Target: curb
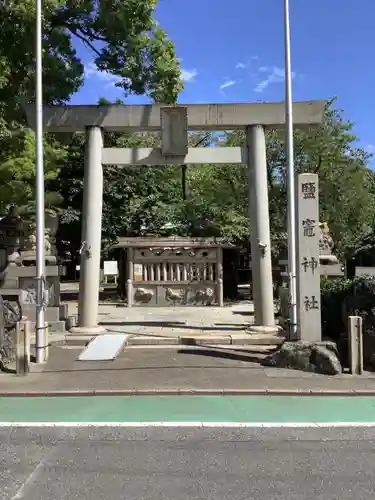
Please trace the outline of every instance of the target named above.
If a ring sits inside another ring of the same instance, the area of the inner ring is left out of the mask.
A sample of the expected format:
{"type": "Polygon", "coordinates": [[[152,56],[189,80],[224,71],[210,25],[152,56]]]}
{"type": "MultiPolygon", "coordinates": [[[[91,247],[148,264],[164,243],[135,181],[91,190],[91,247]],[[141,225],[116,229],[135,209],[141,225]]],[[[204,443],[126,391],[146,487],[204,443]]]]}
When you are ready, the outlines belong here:
{"type": "MultiPolygon", "coordinates": [[[[228,345],[279,346],[286,340],[283,336],[258,333],[254,334],[248,334],[209,335],[205,335],[172,337],[157,337],[142,335],[133,335],[129,337],[124,347],[137,346],[137,347],[144,346],[187,346],[191,345],[200,346],[228,345]]],[[[67,334],[64,340],[58,339],[54,343],[51,338],[51,343],[58,345],[63,345],[80,346],[85,347],[95,336],[77,336],[67,334]]]]}
{"type": "Polygon", "coordinates": [[[67,390],[21,391],[0,391],[0,397],[7,397],[11,398],[16,397],[30,398],[39,397],[73,397],[96,396],[300,396],[304,397],[313,396],[338,396],[353,397],[360,396],[365,397],[375,396],[375,390],[356,390],[352,389],[348,390],[303,390],[293,389],[289,390],[277,389],[251,389],[245,390],[227,389],[206,389],[191,389],[139,390],[135,389],[127,390],[109,390],[67,390]]]}

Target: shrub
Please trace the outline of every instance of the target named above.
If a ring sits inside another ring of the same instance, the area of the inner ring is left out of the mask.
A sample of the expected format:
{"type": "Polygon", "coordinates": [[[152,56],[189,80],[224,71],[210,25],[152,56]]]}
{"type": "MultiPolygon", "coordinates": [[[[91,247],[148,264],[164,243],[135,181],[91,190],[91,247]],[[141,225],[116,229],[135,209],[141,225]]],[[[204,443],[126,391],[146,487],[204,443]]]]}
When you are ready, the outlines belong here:
{"type": "MultiPolygon", "coordinates": [[[[352,279],[346,279],[342,278],[334,279],[321,278],[321,298],[322,320],[322,335],[337,340],[342,333],[346,331],[347,325],[343,322],[347,319],[343,313],[343,308],[344,300],[347,304],[350,298],[356,296],[367,297],[366,301],[361,300],[358,306],[362,313],[366,313],[366,309],[371,309],[375,304],[375,277],[371,276],[363,276],[352,279]]],[[[351,315],[354,311],[348,311],[351,315]]],[[[369,310],[368,313],[373,312],[369,310]]]]}

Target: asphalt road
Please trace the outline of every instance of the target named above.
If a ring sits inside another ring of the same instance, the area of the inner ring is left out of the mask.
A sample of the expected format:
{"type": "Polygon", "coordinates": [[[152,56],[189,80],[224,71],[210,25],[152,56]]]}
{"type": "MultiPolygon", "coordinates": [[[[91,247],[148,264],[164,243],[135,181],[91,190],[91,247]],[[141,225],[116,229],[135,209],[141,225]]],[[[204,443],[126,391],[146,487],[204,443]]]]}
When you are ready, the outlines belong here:
{"type": "Polygon", "coordinates": [[[131,500],[135,499],[182,500],[210,499],[325,500],[354,500],[375,498],[374,474],[375,470],[375,429],[236,429],[115,429],[101,428],[91,429],[13,429],[0,429],[0,500],[22,499],[33,500],[131,500]]]}

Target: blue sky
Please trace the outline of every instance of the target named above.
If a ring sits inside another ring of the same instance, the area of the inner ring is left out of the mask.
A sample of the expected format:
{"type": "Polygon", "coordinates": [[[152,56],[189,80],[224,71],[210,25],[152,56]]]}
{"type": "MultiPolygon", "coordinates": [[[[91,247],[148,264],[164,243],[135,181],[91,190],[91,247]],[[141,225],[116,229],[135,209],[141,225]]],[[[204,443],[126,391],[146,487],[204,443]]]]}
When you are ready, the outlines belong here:
{"type": "MultiPolygon", "coordinates": [[[[175,43],[185,79],[185,88],[178,99],[182,103],[278,101],[283,100],[284,91],[283,16],[283,0],[158,0],[157,19],[175,43]]],[[[375,68],[374,59],[375,35],[374,25],[375,13],[375,0],[290,0],[291,11],[293,94],[295,100],[327,99],[338,95],[338,104],[344,111],[346,117],[355,122],[355,131],[365,149],[375,152],[375,68]]],[[[85,62],[86,70],[85,86],[72,99],[73,104],[96,103],[101,96],[111,99],[122,96],[109,75],[96,72],[91,63],[91,54],[80,44],[79,53],[85,62]]],[[[128,103],[143,103],[148,101],[141,97],[130,97],[128,103]]]]}

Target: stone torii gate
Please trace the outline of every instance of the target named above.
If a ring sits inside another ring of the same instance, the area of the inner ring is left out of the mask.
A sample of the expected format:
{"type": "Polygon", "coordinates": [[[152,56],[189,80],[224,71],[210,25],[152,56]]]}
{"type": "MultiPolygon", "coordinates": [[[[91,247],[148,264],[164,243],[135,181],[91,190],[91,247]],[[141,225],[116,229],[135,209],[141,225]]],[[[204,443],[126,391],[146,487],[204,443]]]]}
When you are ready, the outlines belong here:
{"type": "MultiPolygon", "coordinates": [[[[280,128],[285,126],[285,113],[284,102],[275,103],[227,104],[201,104],[170,106],[152,105],[91,105],[45,107],[43,111],[44,131],[56,133],[86,132],[86,153],[84,171],[84,185],[82,219],[82,246],[79,297],[79,325],[74,332],[87,333],[96,333],[103,330],[98,324],[98,305],[99,295],[103,182],[103,165],[160,165],[205,164],[247,164],[249,169],[249,211],[251,222],[251,249],[253,268],[253,289],[255,313],[255,325],[266,327],[275,327],[273,296],[269,216],[265,128],[280,128]],[[209,131],[242,129],[246,131],[247,147],[188,148],[187,131],[209,131]],[[116,132],[161,131],[162,148],[103,148],[102,130],[116,132]]],[[[294,127],[312,126],[322,123],[325,101],[293,103],[294,127]]],[[[33,108],[28,108],[28,122],[35,127],[35,112],[33,108]]]]}

